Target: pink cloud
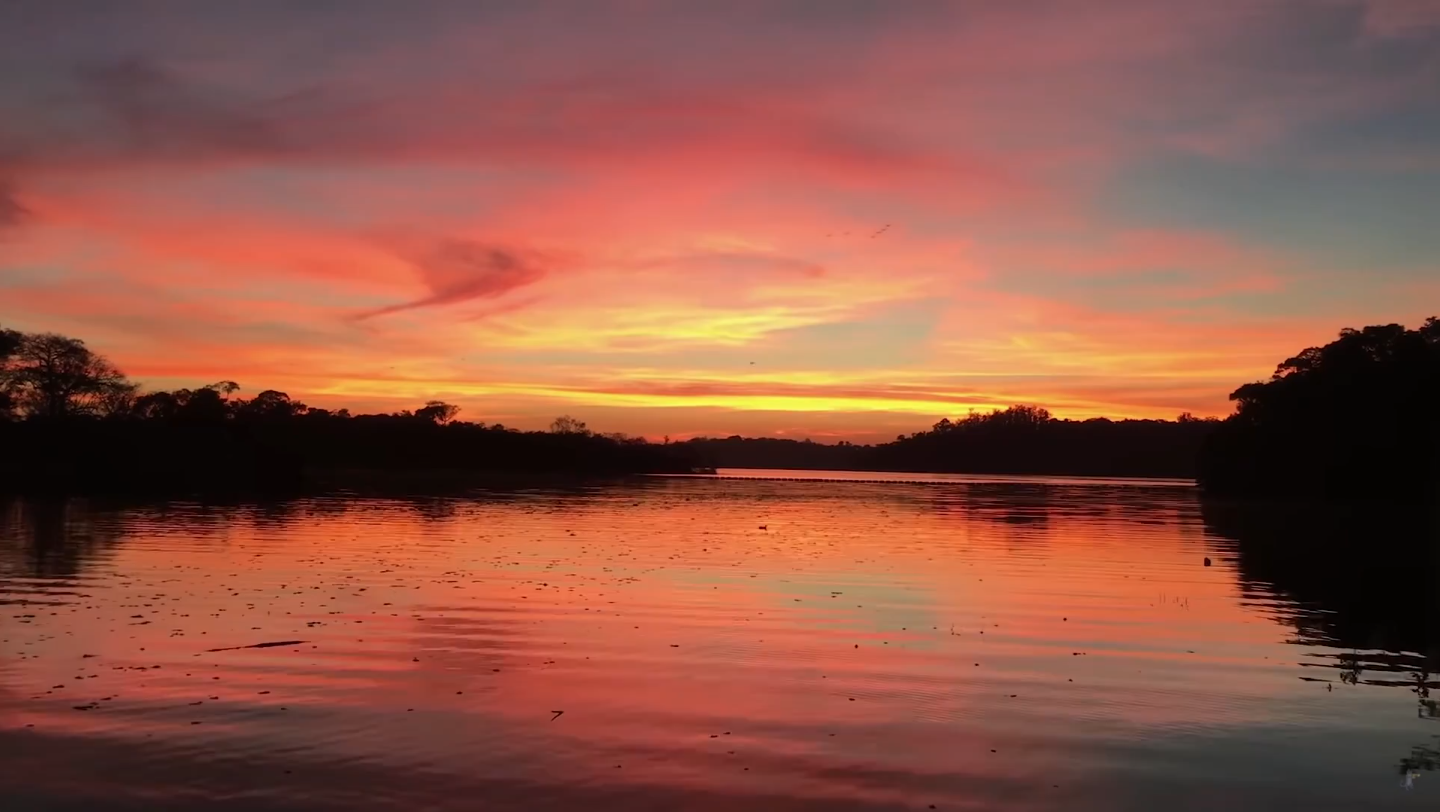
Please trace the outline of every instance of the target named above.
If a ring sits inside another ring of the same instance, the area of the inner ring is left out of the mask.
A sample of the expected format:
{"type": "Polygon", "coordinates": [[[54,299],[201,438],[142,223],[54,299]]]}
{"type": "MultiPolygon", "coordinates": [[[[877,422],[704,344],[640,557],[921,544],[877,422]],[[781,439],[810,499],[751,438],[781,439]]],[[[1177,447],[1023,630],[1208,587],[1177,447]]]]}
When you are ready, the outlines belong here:
{"type": "MultiPolygon", "coordinates": [[[[1178,151],[1235,162],[1316,125],[1408,108],[1427,91],[1437,63],[1381,49],[1431,35],[1431,4],[1323,2],[1311,8],[1230,0],[1182,5],[1127,0],[1101,4],[960,4],[807,12],[785,5],[516,8],[480,21],[461,14],[428,23],[381,9],[327,20],[297,11],[289,26],[240,14],[225,27],[181,9],[145,29],[38,9],[40,36],[11,44],[35,80],[0,97],[0,316],[89,336],[137,374],[166,382],[241,377],[325,402],[390,403],[451,391],[472,412],[496,411],[542,425],[556,406],[635,410],[615,427],[644,431],[646,419],[679,430],[685,414],[713,425],[796,426],[860,433],[867,418],[888,427],[952,405],[1038,402],[1075,415],[1219,411],[1227,389],[1333,329],[1331,311],[1259,318],[1210,300],[1272,293],[1306,277],[1314,246],[1264,247],[1206,227],[1119,222],[1096,202],[1116,170],[1178,151]],[[857,333],[907,303],[944,313],[935,325],[884,323],[905,345],[859,358],[857,333]],[[758,378],[726,366],[736,353],[791,348],[788,365],[758,378]],[[1081,293],[1086,282],[1146,302],[1142,313],[1081,293]],[[98,30],[112,46],[67,50],[98,30]],[[632,374],[650,361],[663,379],[632,374]]],[[[1377,303],[1404,304],[1388,287],[1377,303]]]]}
{"type": "Polygon", "coordinates": [[[411,260],[427,290],[420,298],[367,311],[361,318],[373,318],[415,309],[452,305],[469,301],[494,299],[533,284],[545,276],[547,270],[540,259],[509,247],[480,243],[475,241],[447,238],[427,246],[413,256],[411,260]]]}

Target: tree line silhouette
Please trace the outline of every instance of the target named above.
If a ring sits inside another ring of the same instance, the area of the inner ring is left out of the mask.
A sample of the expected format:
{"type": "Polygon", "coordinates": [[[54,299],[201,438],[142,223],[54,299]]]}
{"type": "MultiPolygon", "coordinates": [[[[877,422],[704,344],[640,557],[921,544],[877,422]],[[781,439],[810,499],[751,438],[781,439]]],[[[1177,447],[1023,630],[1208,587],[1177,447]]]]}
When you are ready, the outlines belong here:
{"type": "Polygon", "coordinates": [[[1337,340],[1323,346],[1308,348],[1279,364],[1269,380],[1241,386],[1230,395],[1237,411],[1216,428],[1201,450],[1198,480],[1210,495],[1320,500],[1355,499],[1440,499],[1440,320],[1432,317],[1415,331],[1396,324],[1342,330],[1337,340]]]}
{"type": "Polygon", "coordinates": [[[360,415],[308,406],[280,391],[266,390],[249,399],[237,395],[239,384],[228,380],[197,388],[143,393],[111,364],[73,337],[0,330],[0,491],[163,492],[256,490],[285,492],[330,479],[338,472],[384,472],[388,476],[415,474],[428,486],[445,483],[445,473],[464,483],[477,475],[532,476],[597,476],[690,471],[694,464],[685,448],[617,434],[597,434],[572,417],[558,418],[548,432],[514,430],[503,425],[459,421],[455,405],[434,400],[413,411],[360,415]]]}
{"type": "Polygon", "coordinates": [[[1056,419],[1047,410],[1032,406],[1017,406],[987,414],[972,414],[958,421],[941,420],[927,432],[920,432],[877,447],[871,455],[875,467],[903,466],[912,471],[943,472],[1154,477],[1191,477],[1194,473],[1194,462],[1202,442],[1218,421],[1183,414],[1176,420],[1114,420],[1099,418],[1080,421],[1056,419]]]}
{"type": "Polygon", "coordinates": [[[700,438],[689,441],[706,465],[719,468],[785,468],[940,473],[1045,474],[1051,475],[1190,478],[1196,474],[1195,462],[1203,441],[1219,420],[1195,418],[1187,414],[1174,421],[1089,419],[1081,421],[1057,419],[1041,407],[1019,405],[986,413],[973,413],[959,420],[942,419],[927,430],[899,436],[891,443],[860,445],[843,442],[834,445],[774,438],[700,438]]]}
{"type": "Polygon", "coordinates": [[[592,432],[580,420],[561,416],[546,433],[461,421],[456,406],[434,400],[410,412],[360,415],[308,406],[272,389],[244,399],[232,380],[192,389],[143,393],[109,362],[72,337],[0,331],[0,490],[47,485],[70,489],[296,487],[322,470],[597,475],[680,472],[725,467],[1197,478],[1207,494],[1218,496],[1310,498],[1423,497],[1440,494],[1440,321],[1432,317],[1416,331],[1396,324],[1344,330],[1333,343],[1304,351],[1280,364],[1269,380],[1241,386],[1230,395],[1237,411],[1223,420],[1182,415],[1176,420],[1058,419],[1042,408],[1025,405],[936,422],[931,428],[876,445],[830,444],[771,438],[698,438],[676,443],[592,432]]]}

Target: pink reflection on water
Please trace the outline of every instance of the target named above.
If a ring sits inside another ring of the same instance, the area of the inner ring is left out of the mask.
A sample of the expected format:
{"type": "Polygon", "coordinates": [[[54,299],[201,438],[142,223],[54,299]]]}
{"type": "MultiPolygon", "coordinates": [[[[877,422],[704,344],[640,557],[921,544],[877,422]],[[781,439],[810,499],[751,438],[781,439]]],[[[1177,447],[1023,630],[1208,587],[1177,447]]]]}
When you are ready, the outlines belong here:
{"type": "MultiPolygon", "coordinates": [[[[5,730],[34,737],[34,754],[64,742],[125,748],[135,793],[162,795],[180,785],[208,799],[234,790],[218,762],[306,774],[305,803],[337,803],[351,787],[374,781],[370,798],[444,806],[459,787],[502,797],[545,789],[534,803],[562,808],[611,789],[700,806],[749,797],[784,805],[1106,808],[1108,792],[1056,793],[1095,780],[1151,741],[1228,736],[1255,726],[1313,723],[1327,713],[1361,714],[1365,702],[1324,709],[1296,696],[1295,653],[1263,607],[1244,601],[1228,566],[1202,567],[1207,542],[1189,489],[1042,482],[906,488],[848,483],[679,481],[577,493],[544,492],[449,502],[311,500],[273,509],[137,508],[111,515],[115,536],[69,571],[38,577],[23,564],[35,538],[4,531],[5,595],[28,602],[8,604],[0,685],[5,730]],[[301,645],[216,652],[209,649],[292,639],[301,645]]],[[[84,772],[35,756],[23,763],[30,781],[58,797],[87,793],[84,772]]],[[[128,792],[120,776],[108,791],[128,792]]]]}

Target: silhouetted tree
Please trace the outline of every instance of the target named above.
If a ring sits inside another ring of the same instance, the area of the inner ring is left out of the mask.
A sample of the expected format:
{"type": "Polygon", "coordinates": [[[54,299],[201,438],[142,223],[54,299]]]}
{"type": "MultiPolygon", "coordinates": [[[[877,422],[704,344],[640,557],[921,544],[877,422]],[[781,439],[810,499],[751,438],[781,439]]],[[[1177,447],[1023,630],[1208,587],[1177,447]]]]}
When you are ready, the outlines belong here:
{"type": "Polygon", "coordinates": [[[304,413],[308,408],[303,403],[292,400],[288,394],[274,390],[261,391],[255,398],[240,404],[237,410],[237,416],[246,420],[284,420],[304,413]]]}
{"type": "Polygon", "coordinates": [[[138,396],[131,407],[131,416],[143,420],[152,420],[159,421],[173,419],[178,413],[182,405],[175,393],[164,391],[158,391],[138,396]]]}
{"type": "Polygon", "coordinates": [[[181,404],[174,417],[185,422],[200,424],[212,424],[224,422],[230,415],[229,405],[219,390],[207,386],[193,390],[182,390],[176,394],[180,396],[181,404]]]}
{"type": "Polygon", "coordinates": [[[6,362],[4,378],[11,400],[26,414],[39,417],[58,418],[77,416],[103,416],[128,407],[136,388],[107,360],[88,349],[82,341],[54,334],[24,334],[6,362]]]}
{"type": "Polygon", "coordinates": [[[1200,473],[1201,483],[1210,494],[1240,496],[1280,496],[1313,499],[1381,498],[1428,498],[1434,495],[1440,449],[1440,323],[1433,317],[1415,331],[1396,324],[1342,330],[1338,339],[1324,346],[1308,348],[1279,364],[1268,381],[1245,384],[1230,394],[1238,408],[1204,448],[1200,473]]]}
{"type": "Polygon", "coordinates": [[[23,334],[17,331],[0,327],[0,367],[7,363],[12,355],[18,350],[23,339],[23,334]]]}
{"type": "Polygon", "coordinates": [[[425,406],[415,411],[414,416],[420,419],[440,425],[449,424],[460,412],[460,407],[439,401],[428,401],[425,406]]]}
{"type": "Polygon", "coordinates": [[[14,415],[15,406],[10,379],[10,358],[18,351],[24,335],[17,331],[0,328],[0,420],[8,420],[14,415]]]}
{"type": "Polygon", "coordinates": [[[122,418],[128,416],[132,409],[139,389],[137,384],[128,383],[124,385],[104,387],[95,397],[96,406],[94,414],[104,417],[113,418],[122,418]]]}
{"type": "Polygon", "coordinates": [[[555,434],[588,434],[589,430],[584,422],[570,416],[566,415],[555,418],[551,425],[551,432],[555,434]]]}

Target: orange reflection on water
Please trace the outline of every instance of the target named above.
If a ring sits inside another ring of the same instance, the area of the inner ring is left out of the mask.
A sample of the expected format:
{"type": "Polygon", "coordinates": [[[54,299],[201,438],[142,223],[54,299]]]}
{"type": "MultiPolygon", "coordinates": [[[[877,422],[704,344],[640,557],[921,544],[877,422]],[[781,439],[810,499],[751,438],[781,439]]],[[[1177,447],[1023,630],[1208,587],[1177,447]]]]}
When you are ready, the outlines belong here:
{"type": "MultiPolygon", "coordinates": [[[[1274,621],[1277,606],[1243,597],[1228,563],[1202,564],[1211,549],[1191,489],[1106,483],[976,481],[938,486],[668,479],[608,488],[421,500],[314,499],[273,506],[9,506],[0,529],[7,621],[0,684],[5,729],[27,742],[26,789],[43,798],[142,797],[228,798],[246,779],[213,765],[240,764],[313,807],[345,803],[360,784],[368,801],[441,807],[465,799],[559,808],[575,804],[722,806],[749,799],[773,809],[816,805],[1116,808],[1115,769],[1138,769],[1176,783],[1198,779],[1166,768],[1227,758],[1221,743],[1255,729],[1327,721],[1312,693],[1299,696],[1289,630],[1274,621]],[[42,756],[74,747],[123,747],[127,774],[103,783],[42,756]],[[1201,754],[1174,751],[1185,742],[1211,742],[1201,754]],[[273,641],[289,645],[210,651],[273,641]]],[[[1339,711],[1351,719],[1365,708],[1353,701],[1339,711]]]]}

